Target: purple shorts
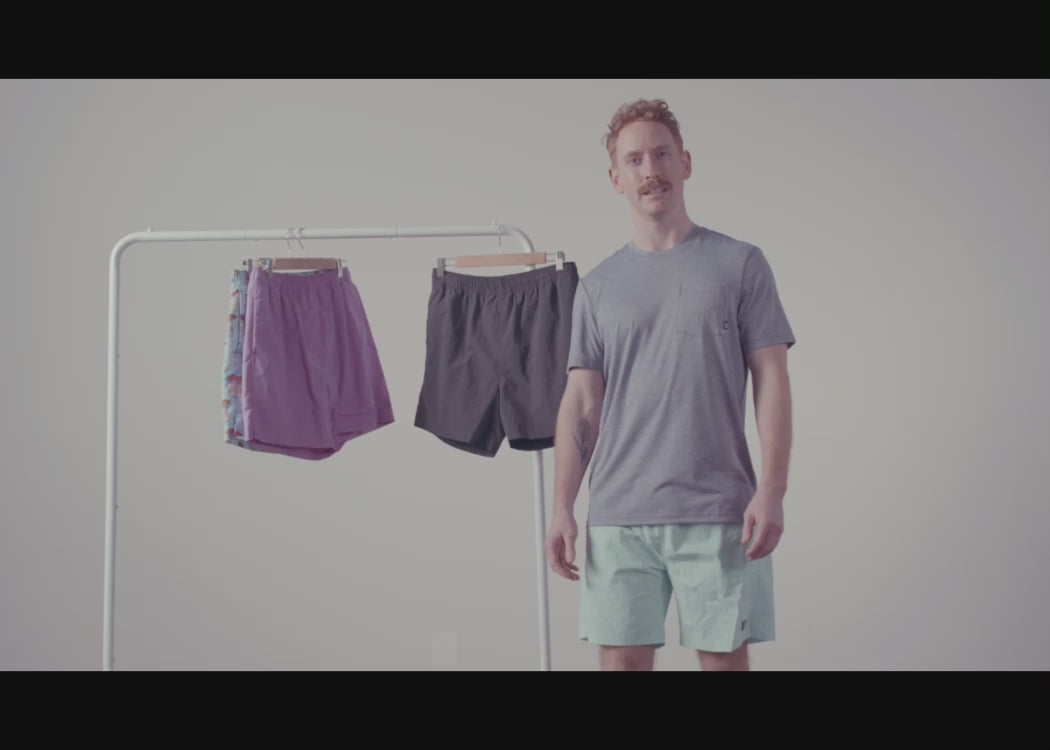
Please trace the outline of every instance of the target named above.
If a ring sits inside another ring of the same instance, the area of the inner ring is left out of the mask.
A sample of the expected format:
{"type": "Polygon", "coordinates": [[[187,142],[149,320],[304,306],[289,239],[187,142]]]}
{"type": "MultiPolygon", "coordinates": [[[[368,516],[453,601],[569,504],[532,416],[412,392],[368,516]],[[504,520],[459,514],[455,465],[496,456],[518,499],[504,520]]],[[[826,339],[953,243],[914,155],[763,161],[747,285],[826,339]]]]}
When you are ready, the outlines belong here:
{"type": "Polygon", "coordinates": [[[323,459],[336,453],[346,442],[394,421],[385,379],[360,295],[347,269],[304,275],[253,270],[248,283],[242,370],[242,415],[245,439],[256,449],[307,459],[323,459]]]}

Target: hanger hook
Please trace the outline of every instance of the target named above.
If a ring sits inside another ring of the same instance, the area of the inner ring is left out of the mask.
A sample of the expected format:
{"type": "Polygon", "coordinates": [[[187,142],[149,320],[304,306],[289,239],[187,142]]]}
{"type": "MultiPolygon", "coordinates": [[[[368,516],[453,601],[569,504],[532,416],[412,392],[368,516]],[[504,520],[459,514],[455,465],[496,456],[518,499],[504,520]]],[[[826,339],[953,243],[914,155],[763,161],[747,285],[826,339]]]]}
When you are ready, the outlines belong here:
{"type": "Polygon", "coordinates": [[[290,239],[293,233],[293,228],[288,228],[285,235],[286,243],[288,247],[288,256],[291,257],[292,255],[292,247],[290,243],[290,239]]]}
{"type": "Polygon", "coordinates": [[[305,257],[305,247],[302,242],[303,232],[303,228],[301,227],[296,230],[296,238],[299,243],[305,257]]]}

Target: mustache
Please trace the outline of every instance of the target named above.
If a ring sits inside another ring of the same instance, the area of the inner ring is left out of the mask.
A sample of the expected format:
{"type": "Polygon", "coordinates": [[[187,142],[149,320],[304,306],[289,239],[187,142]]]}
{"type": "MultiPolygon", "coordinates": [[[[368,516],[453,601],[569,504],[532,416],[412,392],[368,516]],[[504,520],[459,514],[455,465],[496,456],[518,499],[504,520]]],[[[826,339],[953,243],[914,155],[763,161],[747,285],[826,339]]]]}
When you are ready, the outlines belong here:
{"type": "Polygon", "coordinates": [[[670,188],[671,185],[669,181],[658,178],[649,180],[639,188],[639,195],[640,195],[655,188],[670,188]]]}

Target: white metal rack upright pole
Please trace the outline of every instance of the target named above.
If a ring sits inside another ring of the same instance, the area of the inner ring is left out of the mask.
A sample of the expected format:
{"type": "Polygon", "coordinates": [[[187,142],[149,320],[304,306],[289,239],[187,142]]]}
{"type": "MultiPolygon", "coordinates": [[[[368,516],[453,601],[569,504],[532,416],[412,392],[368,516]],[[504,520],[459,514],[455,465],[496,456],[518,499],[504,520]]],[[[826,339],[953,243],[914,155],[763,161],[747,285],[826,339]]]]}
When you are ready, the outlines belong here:
{"type": "MultiPolygon", "coordinates": [[[[289,240],[289,229],[269,230],[165,231],[134,232],[121,238],[113,248],[110,261],[109,320],[109,339],[106,498],[104,605],[103,622],[103,671],[110,671],[114,666],[115,565],[116,518],[118,369],[119,295],[119,271],[121,256],[136,243],[165,242],[289,240]]],[[[487,226],[414,227],[397,227],[390,229],[298,229],[294,237],[301,239],[360,239],[495,236],[508,235],[517,238],[526,253],[534,252],[531,241],[522,231],[514,227],[495,224],[487,226]]],[[[543,470],[543,450],[534,453],[534,482],[540,639],[540,669],[550,671],[549,622],[546,563],[543,548],[545,521],[543,470]]]]}

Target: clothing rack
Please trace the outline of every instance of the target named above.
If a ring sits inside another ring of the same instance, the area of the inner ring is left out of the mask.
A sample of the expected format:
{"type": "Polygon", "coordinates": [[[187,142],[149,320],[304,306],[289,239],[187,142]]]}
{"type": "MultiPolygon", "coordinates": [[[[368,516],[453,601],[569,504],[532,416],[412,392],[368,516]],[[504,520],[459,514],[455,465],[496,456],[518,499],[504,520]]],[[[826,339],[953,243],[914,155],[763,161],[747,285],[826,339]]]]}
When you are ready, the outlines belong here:
{"type": "MultiPolygon", "coordinates": [[[[289,240],[289,230],[148,231],[130,233],[119,240],[113,248],[110,259],[107,449],[104,606],[103,627],[103,671],[111,671],[114,665],[115,563],[116,517],[118,369],[119,298],[120,259],[127,250],[138,243],[167,242],[289,240]]],[[[393,238],[510,236],[517,239],[526,254],[534,255],[532,243],[520,229],[494,223],[490,226],[396,227],[389,229],[298,229],[295,237],[301,239],[370,239],[393,238]]],[[[549,626],[546,563],[543,548],[545,531],[543,465],[543,450],[534,452],[534,486],[540,638],[540,670],[550,671],[549,626]]]]}

